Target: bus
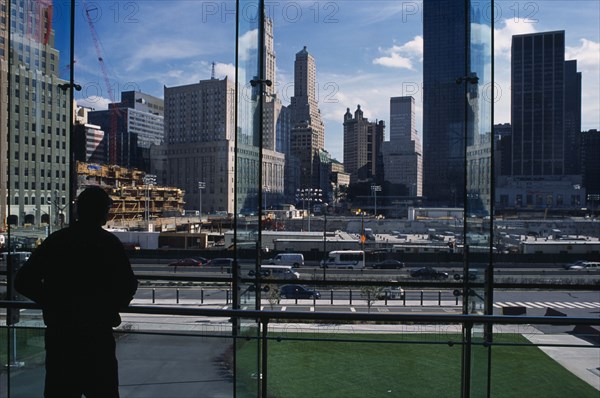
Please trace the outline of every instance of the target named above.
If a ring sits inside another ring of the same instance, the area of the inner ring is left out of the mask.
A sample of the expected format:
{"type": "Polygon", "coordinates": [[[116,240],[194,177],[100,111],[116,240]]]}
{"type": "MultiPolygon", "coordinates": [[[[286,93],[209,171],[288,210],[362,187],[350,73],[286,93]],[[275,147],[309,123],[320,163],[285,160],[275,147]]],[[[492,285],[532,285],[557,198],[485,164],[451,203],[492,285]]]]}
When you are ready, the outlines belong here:
{"type": "Polygon", "coordinates": [[[361,269],[365,268],[365,252],[361,250],[341,250],[339,251],[333,251],[329,252],[328,259],[321,261],[320,267],[324,268],[338,268],[357,269],[361,269]]]}

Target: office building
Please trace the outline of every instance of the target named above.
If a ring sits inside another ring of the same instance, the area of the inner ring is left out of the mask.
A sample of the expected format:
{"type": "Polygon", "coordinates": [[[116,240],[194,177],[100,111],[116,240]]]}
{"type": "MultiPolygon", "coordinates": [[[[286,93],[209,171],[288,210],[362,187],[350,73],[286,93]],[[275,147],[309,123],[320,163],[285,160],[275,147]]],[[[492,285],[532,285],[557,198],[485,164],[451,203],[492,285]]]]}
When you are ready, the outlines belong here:
{"type": "Polygon", "coordinates": [[[90,124],[88,119],[89,109],[82,107],[77,107],[75,115],[75,123],[73,127],[74,143],[75,146],[73,150],[75,155],[75,160],[81,162],[106,164],[107,156],[106,146],[107,142],[105,132],[97,125],[90,124]]]}
{"type": "Polygon", "coordinates": [[[164,134],[164,104],[162,99],[137,91],[127,91],[121,93],[121,102],[109,104],[109,110],[91,111],[88,116],[89,123],[100,126],[102,130],[106,132],[104,145],[107,151],[103,163],[109,163],[109,154],[111,145],[109,132],[116,127],[115,144],[116,164],[128,168],[135,168],[140,170],[149,171],[150,158],[149,150],[152,145],[158,145],[163,142],[164,134]]]}
{"type": "Polygon", "coordinates": [[[577,71],[576,61],[565,61],[565,31],[553,31],[513,36],[511,52],[511,120],[512,133],[501,149],[509,152],[502,155],[502,174],[497,182],[496,199],[501,207],[554,208],[580,208],[585,201],[585,189],[580,172],[580,159],[579,146],[581,119],[581,73],[577,71]]]}
{"type": "Polygon", "coordinates": [[[600,153],[600,131],[596,129],[581,132],[580,156],[581,162],[581,168],[583,180],[583,184],[586,190],[587,200],[590,206],[593,205],[595,209],[600,209],[600,156],[597,155],[600,153]],[[591,198],[594,203],[589,203],[591,198]]]}
{"type": "Polygon", "coordinates": [[[408,195],[414,197],[422,195],[422,176],[423,170],[421,142],[416,130],[415,101],[411,95],[406,97],[391,97],[390,102],[390,141],[383,141],[382,153],[384,168],[384,180],[393,184],[400,184],[404,186],[408,195]]]}
{"type": "Polygon", "coordinates": [[[350,174],[350,180],[351,184],[366,182],[378,183],[380,182],[376,179],[382,175],[380,168],[381,164],[381,147],[383,142],[385,125],[383,121],[370,122],[364,115],[360,105],[358,104],[353,116],[348,107],[344,117],[344,147],[343,151],[344,157],[344,167],[346,172],[350,174]]]}
{"type": "Polygon", "coordinates": [[[49,202],[54,208],[56,224],[69,217],[69,208],[70,143],[69,136],[71,120],[70,86],[59,77],[60,53],[55,47],[55,34],[52,26],[53,6],[44,0],[25,12],[17,12],[15,7],[8,8],[2,1],[0,35],[0,76],[2,92],[0,139],[3,149],[0,153],[1,174],[0,209],[3,220],[12,225],[40,225],[43,215],[48,213],[49,202]],[[10,37],[8,34],[8,21],[10,21],[10,37]],[[13,12],[9,17],[7,12],[10,8],[13,12]],[[8,186],[9,195],[5,190],[8,186]]]}
{"type": "Polygon", "coordinates": [[[461,205],[464,194],[464,186],[465,155],[464,151],[465,137],[465,86],[457,83],[457,79],[466,77],[465,61],[468,46],[465,27],[467,20],[464,2],[452,0],[424,0],[423,5],[423,194],[429,204],[441,206],[454,206],[455,202],[461,205]]]}
{"type": "Polygon", "coordinates": [[[234,92],[233,84],[228,78],[203,80],[197,83],[181,86],[164,88],[165,117],[164,121],[165,141],[164,145],[166,162],[163,181],[159,179],[159,184],[177,187],[185,191],[186,209],[199,209],[201,199],[203,212],[225,211],[231,214],[234,210],[233,188],[234,174],[234,92]],[[206,186],[200,194],[199,182],[203,182],[206,186]]]}

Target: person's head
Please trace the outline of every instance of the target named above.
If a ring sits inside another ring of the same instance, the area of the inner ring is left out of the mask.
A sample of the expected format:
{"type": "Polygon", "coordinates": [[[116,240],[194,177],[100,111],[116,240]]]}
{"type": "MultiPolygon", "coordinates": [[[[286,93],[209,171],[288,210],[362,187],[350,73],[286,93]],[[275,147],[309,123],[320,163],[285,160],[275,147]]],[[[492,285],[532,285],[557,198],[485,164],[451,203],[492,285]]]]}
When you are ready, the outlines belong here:
{"type": "Polygon", "coordinates": [[[105,191],[101,187],[95,186],[87,188],[80,193],[76,201],[78,220],[81,222],[89,224],[94,224],[103,225],[106,223],[109,210],[112,206],[113,202],[105,191]]]}

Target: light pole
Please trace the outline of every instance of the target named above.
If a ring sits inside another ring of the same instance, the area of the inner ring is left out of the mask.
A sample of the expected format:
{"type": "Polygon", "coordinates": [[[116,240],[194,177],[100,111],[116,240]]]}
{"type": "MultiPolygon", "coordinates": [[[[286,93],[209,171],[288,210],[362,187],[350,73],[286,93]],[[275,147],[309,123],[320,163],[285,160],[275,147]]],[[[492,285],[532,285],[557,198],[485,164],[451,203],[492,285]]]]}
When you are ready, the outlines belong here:
{"type": "Polygon", "coordinates": [[[204,182],[199,181],[198,183],[199,197],[199,216],[200,222],[202,219],[202,190],[204,190],[206,186],[206,183],[204,182]]]}
{"type": "Polygon", "coordinates": [[[305,206],[304,207],[305,202],[308,202],[308,230],[310,233],[311,229],[310,223],[311,217],[311,208],[312,210],[311,202],[322,202],[322,190],[318,188],[312,189],[314,188],[306,188],[304,189],[297,189],[297,194],[296,196],[297,200],[301,200],[303,204],[303,211],[305,206]]]}
{"type": "Polygon", "coordinates": [[[326,244],[327,240],[326,236],[327,226],[327,215],[328,205],[327,203],[323,203],[324,224],[323,231],[323,278],[325,281],[326,277],[326,268],[325,264],[327,259],[327,251],[326,244]]]}
{"type": "Polygon", "coordinates": [[[371,189],[373,193],[374,197],[374,217],[377,218],[377,192],[380,192],[382,189],[383,188],[379,185],[371,185],[371,189]]]}
{"type": "Polygon", "coordinates": [[[145,215],[146,227],[148,228],[149,227],[150,217],[150,186],[156,184],[156,181],[157,175],[147,174],[143,177],[143,182],[145,186],[146,195],[145,200],[145,215]]]}
{"type": "Polygon", "coordinates": [[[264,197],[263,204],[264,213],[266,214],[267,206],[267,193],[270,192],[270,188],[269,186],[265,186],[263,196],[264,197]]]}

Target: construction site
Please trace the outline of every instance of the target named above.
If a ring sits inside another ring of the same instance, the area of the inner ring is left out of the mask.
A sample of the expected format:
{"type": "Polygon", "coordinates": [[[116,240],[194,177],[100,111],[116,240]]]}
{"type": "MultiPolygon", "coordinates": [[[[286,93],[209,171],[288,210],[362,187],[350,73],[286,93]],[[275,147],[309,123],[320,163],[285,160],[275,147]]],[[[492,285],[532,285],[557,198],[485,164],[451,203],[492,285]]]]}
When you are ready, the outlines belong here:
{"type": "Polygon", "coordinates": [[[184,209],[184,190],[174,187],[157,186],[155,176],[151,176],[140,170],[130,169],[116,165],[105,165],[77,162],[77,170],[78,186],[81,190],[88,186],[99,186],[105,189],[115,203],[109,214],[109,223],[116,226],[122,226],[128,229],[147,229],[148,224],[164,218],[180,216],[184,209]]]}

